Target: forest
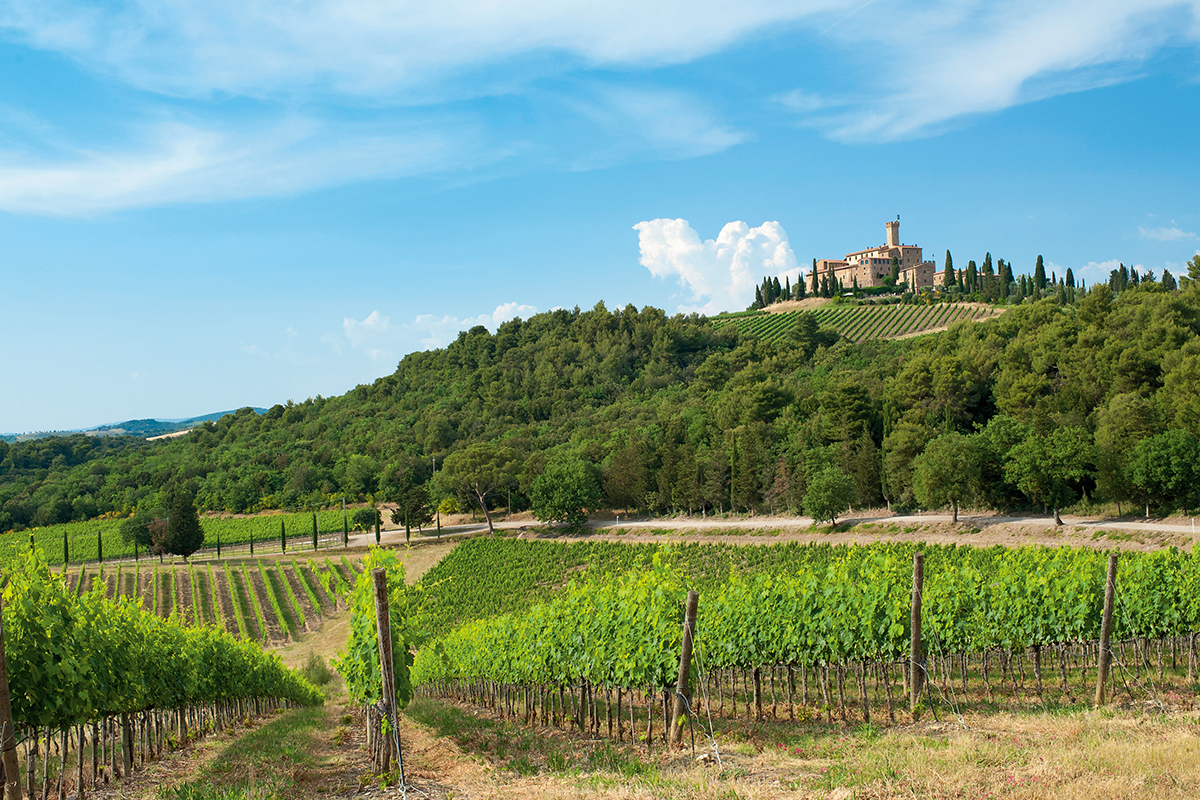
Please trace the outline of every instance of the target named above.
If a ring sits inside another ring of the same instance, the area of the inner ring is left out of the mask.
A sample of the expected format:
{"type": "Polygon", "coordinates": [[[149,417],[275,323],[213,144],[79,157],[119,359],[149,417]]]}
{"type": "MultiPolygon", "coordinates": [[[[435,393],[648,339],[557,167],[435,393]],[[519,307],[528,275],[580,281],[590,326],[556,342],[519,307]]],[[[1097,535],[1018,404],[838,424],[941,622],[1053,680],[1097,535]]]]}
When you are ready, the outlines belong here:
{"type": "MultiPolygon", "coordinates": [[[[899,340],[852,341],[800,313],[786,334],[769,341],[699,316],[670,315],[653,308],[558,310],[462,333],[449,347],[407,355],[392,374],[338,396],[276,405],[261,415],[248,407],[172,440],[150,442],[132,437],[52,437],[0,446],[0,531],[159,509],[172,486],[186,490],[203,512],[320,508],[342,501],[398,502],[419,517],[436,505],[528,508],[548,483],[580,482],[583,506],[660,513],[764,513],[802,510],[819,495],[833,493],[852,506],[942,507],[967,503],[999,509],[1055,509],[1114,503],[1160,514],[1200,505],[1200,283],[1125,278],[1110,283],[1007,298],[1006,313],[989,320],[959,322],[944,332],[899,340]]],[[[915,295],[910,302],[934,302],[932,295],[915,295]]]]}

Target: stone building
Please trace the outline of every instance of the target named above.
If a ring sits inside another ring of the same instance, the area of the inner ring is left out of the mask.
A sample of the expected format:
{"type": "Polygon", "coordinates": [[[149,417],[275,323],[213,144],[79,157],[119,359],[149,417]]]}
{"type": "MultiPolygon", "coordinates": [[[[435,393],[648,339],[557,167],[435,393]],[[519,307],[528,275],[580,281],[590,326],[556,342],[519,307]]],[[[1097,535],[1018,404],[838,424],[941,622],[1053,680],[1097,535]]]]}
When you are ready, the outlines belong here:
{"type": "Polygon", "coordinates": [[[900,277],[898,283],[919,288],[941,283],[941,272],[937,271],[934,261],[923,261],[923,252],[920,246],[901,244],[899,237],[899,219],[885,223],[887,241],[882,245],[846,254],[842,260],[822,259],[816,261],[816,272],[819,279],[827,275],[837,276],[843,287],[850,287],[856,282],[859,287],[875,287],[883,285],[883,279],[891,275],[893,257],[899,261],[900,277]]]}

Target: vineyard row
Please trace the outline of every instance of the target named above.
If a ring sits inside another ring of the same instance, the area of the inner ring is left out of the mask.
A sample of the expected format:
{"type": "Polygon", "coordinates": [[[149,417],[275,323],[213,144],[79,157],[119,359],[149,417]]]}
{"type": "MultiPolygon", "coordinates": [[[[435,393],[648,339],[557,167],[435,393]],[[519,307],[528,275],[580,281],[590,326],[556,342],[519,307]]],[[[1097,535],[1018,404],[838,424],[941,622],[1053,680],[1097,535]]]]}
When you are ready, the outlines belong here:
{"type": "Polygon", "coordinates": [[[710,320],[714,326],[733,325],[741,332],[768,341],[773,341],[784,338],[792,327],[798,314],[811,313],[820,325],[829,327],[853,342],[892,338],[943,328],[959,321],[983,319],[991,315],[991,311],[983,306],[941,303],[937,304],[900,304],[853,306],[827,305],[810,312],[795,311],[776,313],[763,313],[732,317],[717,317],[710,320]]]}
{"type": "Polygon", "coordinates": [[[343,556],[337,559],[264,559],[193,564],[157,564],[150,561],[105,565],[68,572],[63,576],[70,593],[82,595],[99,586],[107,599],[128,598],[142,603],[142,607],[161,619],[173,619],[186,626],[199,627],[213,625],[238,639],[273,645],[296,639],[302,632],[314,629],[326,615],[343,603],[361,565],[343,556]]]}
{"type": "MultiPolygon", "coordinates": [[[[701,594],[692,684],[703,689],[695,702],[705,715],[833,715],[870,721],[872,702],[892,717],[910,678],[906,671],[910,630],[913,544],[879,544],[850,548],[791,547],[792,567],[782,573],[735,574],[701,594]]],[[[530,721],[568,721],[598,732],[599,714],[616,715],[618,737],[633,689],[639,692],[645,730],[674,683],[682,637],[682,607],[689,580],[672,566],[670,550],[657,554],[650,568],[617,577],[591,577],[524,611],[469,622],[427,644],[416,656],[412,680],[424,693],[482,703],[530,721]]],[[[1087,549],[925,547],[925,580],[922,604],[928,701],[952,706],[1003,699],[1078,703],[1095,687],[1106,555],[1087,549]]],[[[1161,704],[1171,691],[1186,690],[1196,676],[1195,636],[1200,627],[1200,553],[1163,552],[1122,554],[1113,620],[1114,660],[1110,691],[1161,704]]]]}

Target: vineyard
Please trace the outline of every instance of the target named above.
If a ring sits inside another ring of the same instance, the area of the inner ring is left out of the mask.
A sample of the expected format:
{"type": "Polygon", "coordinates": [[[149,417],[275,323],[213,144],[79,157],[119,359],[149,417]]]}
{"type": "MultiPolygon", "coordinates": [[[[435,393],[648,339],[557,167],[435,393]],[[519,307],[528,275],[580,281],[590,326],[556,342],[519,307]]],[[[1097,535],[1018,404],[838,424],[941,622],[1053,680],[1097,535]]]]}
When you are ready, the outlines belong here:
{"type": "MultiPolygon", "coordinates": [[[[217,555],[220,548],[236,548],[238,552],[257,546],[262,552],[280,551],[282,540],[286,540],[288,550],[312,550],[315,538],[318,549],[341,544],[346,520],[341,510],[326,511],[265,514],[243,517],[205,517],[200,520],[205,533],[205,544],[198,554],[217,555]]],[[[8,563],[26,549],[31,539],[51,564],[63,564],[65,554],[73,564],[135,557],[134,545],[122,540],[119,519],[95,520],[67,523],[0,535],[0,564],[8,563]]]]}
{"type": "MultiPolygon", "coordinates": [[[[684,595],[692,587],[701,591],[693,678],[699,715],[778,716],[871,721],[872,707],[891,718],[907,680],[914,543],[861,546],[777,545],[741,548],[741,554],[714,545],[639,548],[605,562],[606,548],[533,542],[471,542],[461,546],[426,576],[438,615],[456,613],[463,622],[420,649],[411,676],[420,693],[477,702],[529,721],[567,722],[599,734],[601,715],[620,740],[626,716],[643,739],[664,707],[678,667],[684,595]],[[473,619],[458,595],[516,595],[505,613],[473,619]],[[493,568],[517,546],[528,548],[513,577],[493,568]],[[598,557],[589,569],[585,557],[598,557]]],[[[924,546],[925,579],[922,605],[929,704],[935,709],[993,708],[999,702],[1076,704],[1087,699],[1095,687],[1106,555],[1090,549],[1028,547],[1019,549],[924,546]]],[[[1111,692],[1159,705],[1188,691],[1196,673],[1195,637],[1200,621],[1200,552],[1122,553],[1117,581],[1111,692]]]]}
{"type": "MultiPolygon", "coordinates": [[[[29,549],[9,568],[3,595],[4,647],[16,747],[5,744],[6,775],[15,782],[20,752],[28,795],[63,797],[73,785],[76,795],[133,771],[134,767],[211,730],[223,729],[236,720],[288,704],[321,704],[322,693],[255,643],[238,640],[217,626],[187,627],[178,618],[164,619],[128,594],[106,596],[106,582],[85,581],[93,587],[80,594],[81,580],[74,587],[50,569],[37,550],[29,549]]],[[[156,589],[165,583],[165,573],[145,582],[156,589]]]]}
{"type": "Polygon", "coordinates": [[[895,338],[917,333],[939,330],[962,320],[981,320],[994,316],[997,312],[983,305],[939,303],[935,304],[823,305],[810,312],[792,311],[777,313],[764,312],[714,317],[710,320],[714,327],[732,325],[741,332],[771,342],[785,337],[800,313],[812,313],[820,326],[834,329],[842,336],[854,342],[895,338]]]}
{"type": "Polygon", "coordinates": [[[70,593],[83,596],[97,587],[109,601],[124,598],[142,602],[143,609],[157,617],[191,627],[215,626],[237,639],[272,646],[297,639],[302,632],[315,629],[328,614],[343,606],[362,564],[343,556],[309,556],[262,559],[159,564],[152,560],[95,565],[64,573],[63,578],[70,593]]]}

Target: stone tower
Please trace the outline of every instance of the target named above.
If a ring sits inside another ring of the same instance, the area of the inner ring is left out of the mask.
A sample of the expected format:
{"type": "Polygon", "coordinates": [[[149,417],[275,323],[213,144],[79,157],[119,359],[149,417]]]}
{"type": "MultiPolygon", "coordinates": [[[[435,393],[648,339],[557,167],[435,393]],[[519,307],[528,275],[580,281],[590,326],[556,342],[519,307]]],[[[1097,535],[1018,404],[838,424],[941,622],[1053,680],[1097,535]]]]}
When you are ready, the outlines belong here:
{"type": "Polygon", "coordinates": [[[890,221],[885,224],[887,235],[886,243],[888,248],[900,246],[899,229],[900,223],[898,219],[895,221],[890,221]]]}

